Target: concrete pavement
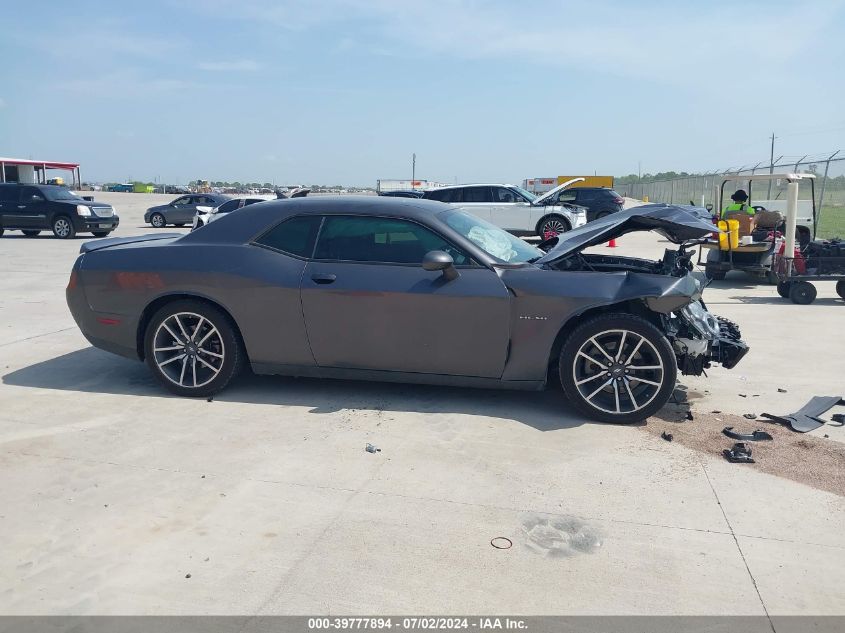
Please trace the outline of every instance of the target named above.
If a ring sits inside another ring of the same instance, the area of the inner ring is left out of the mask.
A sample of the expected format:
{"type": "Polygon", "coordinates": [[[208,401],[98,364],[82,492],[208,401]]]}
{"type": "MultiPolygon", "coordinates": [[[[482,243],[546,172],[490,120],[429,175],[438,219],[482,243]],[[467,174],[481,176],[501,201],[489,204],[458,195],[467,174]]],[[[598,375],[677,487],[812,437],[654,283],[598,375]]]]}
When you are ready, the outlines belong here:
{"type": "MultiPolygon", "coordinates": [[[[174,398],[157,387],[143,365],[91,348],[76,329],[64,303],[63,289],[82,238],[68,242],[8,233],[0,241],[0,486],[0,612],[11,614],[519,613],[523,614],[845,614],[845,547],[842,542],[844,498],[664,442],[636,428],[594,424],[571,412],[559,391],[523,393],[246,376],[211,402],[174,398]],[[494,549],[489,540],[502,535],[514,541],[511,549],[494,549]],[[374,454],[363,451],[369,441],[383,450],[374,454]]],[[[752,394],[759,393],[773,413],[793,411],[812,395],[841,391],[845,345],[836,334],[845,305],[823,284],[816,304],[799,307],[779,299],[771,286],[752,287],[732,277],[709,288],[705,297],[714,310],[739,322],[753,350],[733,373],[715,368],[708,378],[684,379],[694,406],[744,414],[752,394]]],[[[117,235],[146,233],[140,216],[162,196],[101,193],[98,198],[115,203],[123,221],[117,235]]],[[[625,236],[616,252],[649,256],[667,246],[652,236],[625,236]]],[[[832,439],[843,439],[842,429],[825,428],[832,439]]]]}

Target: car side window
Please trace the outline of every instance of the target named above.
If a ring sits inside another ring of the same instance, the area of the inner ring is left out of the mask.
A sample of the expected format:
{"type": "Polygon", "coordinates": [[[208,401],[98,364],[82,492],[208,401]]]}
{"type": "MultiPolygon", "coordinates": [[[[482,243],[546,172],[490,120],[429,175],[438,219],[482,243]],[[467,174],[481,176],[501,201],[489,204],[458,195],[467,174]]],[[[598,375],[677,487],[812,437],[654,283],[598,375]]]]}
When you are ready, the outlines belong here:
{"type": "Polygon", "coordinates": [[[37,188],[33,187],[23,187],[21,191],[21,202],[37,202],[44,201],[44,196],[37,188]]]}
{"type": "Polygon", "coordinates": [[[190,204],[190,197],[188,196],[184,196],[186,197],[179,198],[175,200],[172,204],[175,206],[184,206],[190,204]]]}
{"type": "Polygon", "coordinates": [[[235,210],[239,207],[239,200],[230,200],[221,205],[218,209],[217,213],[228,213],[235,210]]]}
{"type": "Polygon", "coordinates": [[[286,220],[275,226],[256,239],[254,243],[279,251],[304,258],[310,258],[314,249],[314,244],[323,216],[315,215],[307,215],[305,216],[297,216],[286,220]]]}
{"type": "Polygon", "coordinates": [[[484,203],[493,202],[493,196],[491,191],[491,187],[466,187],[464,189],[462,202],[469,203],[484,203]]]}
{"type": "Polygon", "coordinates": [[[577,190],[568,189],[561,192],[558,197],[558,201],[561,203],[566,202],[575,203],[577,198],[578,193],[577,190]]]}
{"type": "Polygon", "coordinates": [[[493,201],[497,203],[511,203],[522,202],[522,199],[516,193],[505,187],[493,187],[493,201]]]}
{"type": "Polygon", "coordinates": [[[9,201],[17,201],[19,192],[17,187],[13,185],[0,185],[0,202],[9,201]]]}
{"type": "Polygon", "coordinates": [[[358,216],[327,216],[320,234],[315,253],[315,259],[362,262],[408,264],[420,264],[425,254],[434,250],[445,251],[451,255],[456,265],[471,264],[470,258],[433,231],[415,223],[398,219],[358,216]]]}

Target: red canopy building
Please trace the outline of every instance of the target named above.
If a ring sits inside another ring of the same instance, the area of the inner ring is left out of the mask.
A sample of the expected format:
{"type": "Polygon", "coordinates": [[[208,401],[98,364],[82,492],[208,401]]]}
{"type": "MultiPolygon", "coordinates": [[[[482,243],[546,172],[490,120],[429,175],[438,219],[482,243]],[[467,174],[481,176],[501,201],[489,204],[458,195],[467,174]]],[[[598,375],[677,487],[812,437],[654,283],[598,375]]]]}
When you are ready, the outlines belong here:
{"type": "Polygon", "coordinates": [[[79,164],[67,162],[8,158],[0,157],[0,182],[15,182],[47,184],[50,179],[47,174],[47,170],[63,170],[71,172],[71,176],[69,186],[77,189],[81,187],[81,180],[79,164]]]}

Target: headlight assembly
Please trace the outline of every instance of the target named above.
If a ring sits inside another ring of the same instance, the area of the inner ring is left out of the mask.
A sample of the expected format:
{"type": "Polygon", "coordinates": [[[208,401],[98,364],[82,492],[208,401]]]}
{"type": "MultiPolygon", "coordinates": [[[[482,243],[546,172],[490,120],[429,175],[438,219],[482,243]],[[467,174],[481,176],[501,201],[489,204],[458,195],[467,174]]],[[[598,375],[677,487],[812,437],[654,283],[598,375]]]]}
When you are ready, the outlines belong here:
{"type": "Polygon", "coordinates": [[[687,322],[698,330],[700,334],[709,338],[719,336],[720,332],[719,324],[715,317],[704,308],[700,301],[694,301],[681,309],[680,313],[687,322]]]}
{"type": "Polygon", "coordinates": [[[77,205],[76,210],[78,215],[81,216],[89,217],[93,215],[91,210],[89,206],[83,205],[77,205]]]}

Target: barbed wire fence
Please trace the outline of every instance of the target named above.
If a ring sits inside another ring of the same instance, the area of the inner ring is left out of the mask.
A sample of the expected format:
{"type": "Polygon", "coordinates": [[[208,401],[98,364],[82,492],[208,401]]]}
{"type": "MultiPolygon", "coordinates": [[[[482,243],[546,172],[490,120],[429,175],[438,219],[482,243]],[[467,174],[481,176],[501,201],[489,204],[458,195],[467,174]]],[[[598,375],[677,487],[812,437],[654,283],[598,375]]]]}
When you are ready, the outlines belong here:
{"type": "MultiPolygon", "coordinates": [[[[773,161],[769,160],[682,177],[658,180],[650,179],[627,183],[616,183],[613,188],[622,195],[636,199],[673,204],[717,205],[716,190],[726,176],[806,172],[816,175],[814,190],[816,208],[819,214],[819,237],[845,237],[845,150],[822,154],[798,156],[781,156],[773,161]]],[[[754,183],[750,203],[764,203],[768,200],[781,200],[785,198],[787,183],[774,181],[769,183],[754,183]]],[[[802,184],[801,197],[809,201],[811,189],[802,184]]],[[[748,181],[737,180],[731,187],[748,189],[748,181]]]]}

